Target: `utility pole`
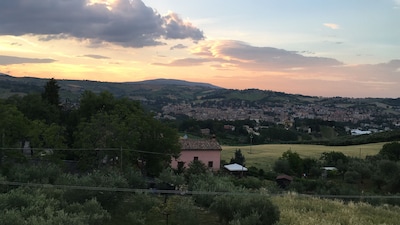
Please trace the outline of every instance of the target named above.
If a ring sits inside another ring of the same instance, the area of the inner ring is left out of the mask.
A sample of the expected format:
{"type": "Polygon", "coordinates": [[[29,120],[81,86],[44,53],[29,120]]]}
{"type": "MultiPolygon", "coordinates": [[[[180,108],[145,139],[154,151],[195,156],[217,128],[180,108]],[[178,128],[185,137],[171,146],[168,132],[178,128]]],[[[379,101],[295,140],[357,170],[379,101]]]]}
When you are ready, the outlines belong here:
{"type": "Polygon", "coordinates": [[[252,152],[252,142],[253,136],[251,133],[250,138],[250,155],[252,152]]]}
{"type": "Polygon", "coordinates": [[[123,156],[122,151],[122,147],[120,147],[120,168],[122,172],[123,166],[123,161],[122,154],[123,156]]]}

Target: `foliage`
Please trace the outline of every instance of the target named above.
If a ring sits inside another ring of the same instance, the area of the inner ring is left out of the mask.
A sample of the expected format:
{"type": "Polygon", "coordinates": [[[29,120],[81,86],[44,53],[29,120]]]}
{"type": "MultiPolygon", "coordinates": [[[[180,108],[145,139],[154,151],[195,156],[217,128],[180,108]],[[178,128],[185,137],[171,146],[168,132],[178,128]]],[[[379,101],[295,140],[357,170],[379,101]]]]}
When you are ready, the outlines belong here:
{"type": "Polygon", "coordinates": [[[126,179],[120,174],[114,170],[104,170],[100,171],[94,171],[85,175],[79,176],[78,175],[66,174],[61,175],[56,181],[55,184],[61,185],[76,186],[76,188],[69,189],[65,191],[64,198],[69,203],[74,203],[76,202],[81,203],[94,198],[101,204],[104,209],[110,210],[114,209],[117,204],[125,197],[126,193],[122,192],[112,192],[113,188],[124,188],[128,187],[128,183],[126,179]],[[110,190],[96,190],[96,188],[105,188],[110,190]]]}
{"type": "Polygon", "coordinates": [[[37,165],[31,164],[26,163],[24,164],[15,164],[11,166],[6,175],[8,180],[11,181],[27,183],[54,184],[57,179],[62,175],[62,171],[60,167],[54,164],[43,163],[35,164],[37,165]]]}
{"type": "Polygon", "coordinates": [[[388,205],[373,206],[362,202],[346,202],[339,200],[333,200],[320,198],[304,197],[294,194],[289,194],[282,196],[278,196],[272,197],[272,202],[279,207],[281,212],[280,216],[280,220],[278,224],[293,225],[324,224],[330,225],[339,224],[366,225],[385,224],[390,225],[394,225],[398,224],[400,208],[388,205]]]}
{"type": "Polygon", "coordinates": [[[163,183],[171,185],[175,187],[177,187],[184,184],[185,182],[185,178],[180,174],[175,174],[175,172],[169,167],[168,167],[161,172],[158,178],[160,181],[160,183],[163,183]]]}
{"type": "Polygon", "coordinates": [[[235,149],[234,158],[233,157],[230,161],[231,165],[233,163],[235,163],[245,166],[245,158],[242,153],[240,149],[237,149],[236,151],[235,149]]]}
{"type": "Polygon", "coordinates": [[[255,225],[270,225],[274,224],[279,220],[280,214],[279,208],[273,205],[269,197],[262,195],[242,195],[238,194],[236,195],[225,195],[217,196],[212,204],[210,208],[217,213],[221,221],[227,224],[234,220],[239,221],[243,220],[246,225],[248,222],[253,221],[255,225]]]}
{"type": "Polygon", "coordinates": [[[187,180],[189,180],[194,176],[204,174],[206,174],[208,170],[207,171],[207,167],[202,161],[198,160],[194,160],[189,163],[188,167],[185,172],[185,177],[186,175],[187,180]]]}
{"type": "Polygon", "coordinates": [[[281,159],[286,160],[287,160],[288,163],[290,168],[290,174],[295,175],[299,175],[304,173],[303,168],[303,161],[297,152],[293,152],[290,150],[287,151],[282,154],[282,155],[281,159]]]}
{"type": "Polygon", "coordinates": [[[195,205],[190,197],[172,196],[167,199],[167,201],[157,207],[153,208],[152,211],[159,215],[168,216],[169,221],[173,224],[190,225],[198,225],[199,221],[198,216],[196,212],[197,210],[195,205]]]}
{"type": "Polygon", "coordinates": [[[137,170],[133,168],[126,168],[123,175],[127,181],[130,188],[147,188],[146,183],[144,178],[140,172],[140,171],[137,170]]]}
{"type": "Polygon", "coordinates": [[[54,224],[67,225],[71,224],[84,225],[99,225],[103,224],[110,219],[110,215],[102,208],[96,200],[91,199],[80,204],[76,203],[74,204],[66,205],[62,198],[54,197],[58,195],[53,195],[56,191],[51,190],[49,196],[49,190],[37,189],[19,188],[0,195],[0,224],[16,224],[50,225],[54,224]]]}
{"type": "Polygon", "coordinates": [[[383,157],[384,158],[394,161],[399,161],[400,159],[400,143],[398,142],[390,142],[392,143],[388,143],[384,144],[380,152],[379,151],[379,155],[383,157]]]}
{"type": "Polygon", "coordinates": [[[329,152],[326,152],[322,153],[320,159],[323,160],[325,166],[336,166],[341,163],[345,163],[345,165],[348,161],[348,158],[342,152],[338,152],[333,151],[329,152]]]}
{"type": "Polygon", "coordinates": [[[60,87],[57,83],[57,81],[53,78],[51,78],[46,84],[44,87],[44,91],[42,94],[42,98],[50,104],[58,107],[60,103],[59,91],[60,87]]]}
{"type": "MultiPolygon", "coordinates": [[[[201,174],[197,176],[192,177],[189,184],[189,190],[197,192],[208,192],[212,193],[217,192],[229,192],[237,189],[232,182],[228,177],[219,177],[212,174],[206,174],[201,174]]],[[[209,195],[205,194],[201,194],[199,195],[194,195],[193,198],[196,204],[202,207],[209,207],[213,203],[215,196],[210,194],[209,195]]]]}
{"type": "Polygon", "coordinates": [[[250,177],[243,177],[239,179],[237,178],[232,179],[232,181],[235,185],[236,186],[243,187],[247,189],[252,189],[257,190],[261,188],[263,184],[262,182],[263,181],[258,178],[249,176],[250,177]]]}

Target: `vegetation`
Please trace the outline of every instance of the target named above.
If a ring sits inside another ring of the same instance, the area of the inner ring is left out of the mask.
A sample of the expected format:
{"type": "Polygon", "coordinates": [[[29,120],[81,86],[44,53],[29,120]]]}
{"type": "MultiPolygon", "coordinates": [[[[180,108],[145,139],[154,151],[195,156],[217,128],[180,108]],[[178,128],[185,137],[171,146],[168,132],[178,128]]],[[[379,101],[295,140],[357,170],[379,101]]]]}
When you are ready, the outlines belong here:
{"type": "Polygon", "coordinates": [[[385,205],[375,206],[362,202],[348,202],[340,200],[324,199],[300,196],[295,194],[290,194],[272,198],[272,202],[278,206],[281,211],[281,216],[278,224],[287,225],[297,225],[320,224],[332,225],[337,224],[368,225],[382,224],[393,225],[398,224],[400,208],[397,206],[385,205]]]}
{"type": "MultiPolygon", "coordinates": [[[[297,145],[256,145],[258,137],[245,135],[245,130],[238,129],[239,136],[250,146],[223,146],[222,159],[226,162],[245,164],[249,170],[246,177],[237,177],[223,172],[211,173],[201,161],[192,161],[188,168],[170,169],[169,165],[171,158],[179,154],[177,130],[156,119],[137,102],[126,98],[117,98],[108,92],[95,93],[88,91],[83,92],[77,106],[59,104],[58,82],[51,78],[44,87],[43,93],[30,93],[24,96],[13,96],[0,101],[0,224],[102,224],[106,225],[113,224],[182,224],[187,225],[208,224],[212,225],[303,224],[397,224],[399,211],[400,177],[400,142],[392,142],[347,146],[297,145]],[[281,173],[292,176],[293,180],[283,189],[276,184],[275,177],[281,173]],[[321,171],[325,166],[336,167],[331,171],[321,171]],[[329,200],[324,197],[333,197],[340,200],[329,200]],[[371,197],[381,194],[381,198],[371,197]]],[[[282,127],[271,127],[268,137],[271,141],[276,134],[290,138],[291,133],[282,127]]],[[[203,128],[197,121],[187,120],[178,125],[188,130],[203,128]]],[[[258,100],[262,101],[264,92],[246,89],[245,94],[250,99],[256,94],[258,100]]],[[[221,129],[221,123],[214,121],[205,121],[215,131],[221,129]]],[[[272,94],[269,100],[282,98],[281,94],[272,94]]],[[[237,100],[238,96],[230,95],[237,100]]]]}

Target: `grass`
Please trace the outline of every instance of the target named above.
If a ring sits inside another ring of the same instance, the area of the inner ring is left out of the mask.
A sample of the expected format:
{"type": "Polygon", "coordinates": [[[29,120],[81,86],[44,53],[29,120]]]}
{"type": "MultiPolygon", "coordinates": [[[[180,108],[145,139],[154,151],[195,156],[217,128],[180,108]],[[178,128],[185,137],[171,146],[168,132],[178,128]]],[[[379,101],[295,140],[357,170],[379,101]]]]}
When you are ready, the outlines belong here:
{"type": "Polygon", "coordinates": [[[332,146],[312,145],[290,144],[267,144],[263,145],[241,146],[222,146],[221,159],[229,162],[234,156],[235,150],[240,149],[246,160],[246,167],[254,166],[260,169],[267,171],[271,170],[273,163],[286,151],[290,150],[299,154],[301,158],[307,158],[305,157],[320,159],[321,153],[334,151],[343,153],[347,156],[353,157],[364,158],[369,155],[376,155],[385,143],[373,143],[369,144],[346,146],[332,146]]]}
{"type": "Polygon", "coordinates": [[[345,202],[338,200],[321,199],[317,198],[296,196],[297,195],[286,195],[282,196],[272,197],[272,202],[280,208],[280,220],[278,225],[303,225],[314,224],[335,225],[339,224],[358,225],[373,225],[377,224],[394,225],[399,224],[400,214],[400,207],[386,205],[378,206],[373,206],[365,203],[345,202]]]}

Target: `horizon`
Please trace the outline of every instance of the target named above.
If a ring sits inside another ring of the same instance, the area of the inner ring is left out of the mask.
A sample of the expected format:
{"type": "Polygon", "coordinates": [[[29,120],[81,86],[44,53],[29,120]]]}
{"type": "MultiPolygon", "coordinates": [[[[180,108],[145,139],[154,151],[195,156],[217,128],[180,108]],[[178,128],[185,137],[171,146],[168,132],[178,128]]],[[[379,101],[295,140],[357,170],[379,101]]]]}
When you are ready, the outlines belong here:
{"type": "Polygon", "coordinates": [[[284,3],[278,0],[262,1],[256,4],[235,0],[225,3],[208,0],[198,1],[160,0],[103,0],[73,1],[53,0],[51,5],[45,0],[26,2],[22,0],[2,0],[0,4],[0,72],[16,77],[54,78],[60,80],[89,80],[101,82],[137,82],[156,79],[172,79],[211,84],[222,88],[242,90],[255,89],[322,97],[379,98],[400,98],[400,31],[397,27],[400,20],[400,0],[326,1],[310,0],[306,4],[299,2],[284,3]]]}
{"type": "MultiPolygon", "coordinates": [[[[374,98],[383,99],[395,99],[400,98],[400,97],[359,97],[337,96],[326,96],[308,95],[300,93],[291,93],[282,91],[278,91],[266,89],[250,88],[241,89],[231,88],[227,88],[219,86],[217,86],[211,83],[203,82],[194,82],[186,80],[177,79],[161,78],[157,78],[145,80],[135,81],[121,81],[123,82],[118,81],[114,82],[110,81],[99,81],[95,80],[79,79],[59,79],[53,78],[57,81],[79,81],[77,82],[84,81],[92,82],[111,83],[119,84],[130,83],[134,83],[150,81],[161,80],[170,80],[181,81],[191,83],[199,83],[207,85],[210,85],[219,88],[229,90],[237,90],[241,91],[245,90],[249,90],[253,89],[261,91],[268,91],[286,94],[289,95],[298,95],[315,98],[339,98],[360,99],[374,98]]],[[[52,79],[50,78],[46,78],[27,76],[18,77],[6,74],[0,72],[0,76],[1,74],[17,78],[23,78],[44,79],[52,79]]]]}

